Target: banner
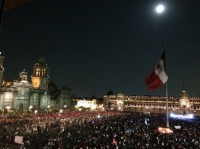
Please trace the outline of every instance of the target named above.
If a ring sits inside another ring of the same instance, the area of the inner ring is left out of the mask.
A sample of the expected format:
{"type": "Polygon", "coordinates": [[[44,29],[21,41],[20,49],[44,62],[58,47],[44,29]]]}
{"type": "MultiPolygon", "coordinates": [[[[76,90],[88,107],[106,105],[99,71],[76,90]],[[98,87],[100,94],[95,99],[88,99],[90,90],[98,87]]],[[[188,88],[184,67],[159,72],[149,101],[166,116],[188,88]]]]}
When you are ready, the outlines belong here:
{"type": "Polygon", "coordinates": [[[15,143],[19,144],[23,144],[23,136],[15,136],[14,141],[15,143]]]}

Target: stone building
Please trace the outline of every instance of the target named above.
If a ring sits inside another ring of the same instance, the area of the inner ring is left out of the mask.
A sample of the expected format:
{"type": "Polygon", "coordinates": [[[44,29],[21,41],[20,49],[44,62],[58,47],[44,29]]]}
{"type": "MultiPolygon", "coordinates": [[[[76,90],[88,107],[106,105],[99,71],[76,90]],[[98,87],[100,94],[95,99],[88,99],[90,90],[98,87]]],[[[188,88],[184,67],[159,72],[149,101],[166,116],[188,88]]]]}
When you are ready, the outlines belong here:
{"type": "MultiPolygon", "coordinates": [[[[52,99],[50,95],[48,87],[49,85],[49,67],[47,63],[46,62],[44,57],[40,57],[33,67],[33,73],[31,76],[31,82],[28,81],[29,75],[28,77],[28,73],[24,70],[23,71],[19,73],[19,80],[15,80],[11,82],[8,82],[4,81],[0,84],[2,84],[0,88],[0,110],[3,111],[7,110],[24,111],[31,111],[36,110],[40,112],[41,111],[46,111],[50,109],[48,108],[54,109],[58,109],[62,108],[67,105],[69,106],[71,102],[70,95],[70,90],[67,86],[62,88],[57,92],[59,93],[56,99],[52,99]]],[[[4,80],[3,79],[4,70],[3,63],[4,58],[1,54],[0,57],[0,81],[4,80]]]]}
{"type": "MultiPolygon", "coordinates": [[[[131,96],[127,96],[121,93],[120,93],[116,95],[110,94],[108,94],[103,97],[104,105],[107,111],[108,110],[128,111],[141,112],[162,113],[166,113],[166,97],[156,96],[135,96],[137,95],[131,96]]],[[[168,97],[168,107],[169,113],[187,114],[191,113],[196,115],[200,115],[200,98],[198,97],[189,97],[189,96],[185,90],[182,90],[180,96],[178,97],[168,97]]]]}

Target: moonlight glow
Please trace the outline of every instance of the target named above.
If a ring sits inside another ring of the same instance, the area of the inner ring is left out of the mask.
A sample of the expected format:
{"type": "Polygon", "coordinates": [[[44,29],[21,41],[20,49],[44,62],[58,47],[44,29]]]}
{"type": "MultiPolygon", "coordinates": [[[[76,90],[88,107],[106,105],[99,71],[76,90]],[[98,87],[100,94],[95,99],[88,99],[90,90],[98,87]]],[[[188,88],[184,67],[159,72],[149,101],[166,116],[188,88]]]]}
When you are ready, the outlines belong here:
{"type": "Polygon", "coordinates": [[[165,8],[164,6],[160,4],[160,6],[159,4],[156,8],[156,12],[160,14],[160,13],[164,12],[165,8]]]}

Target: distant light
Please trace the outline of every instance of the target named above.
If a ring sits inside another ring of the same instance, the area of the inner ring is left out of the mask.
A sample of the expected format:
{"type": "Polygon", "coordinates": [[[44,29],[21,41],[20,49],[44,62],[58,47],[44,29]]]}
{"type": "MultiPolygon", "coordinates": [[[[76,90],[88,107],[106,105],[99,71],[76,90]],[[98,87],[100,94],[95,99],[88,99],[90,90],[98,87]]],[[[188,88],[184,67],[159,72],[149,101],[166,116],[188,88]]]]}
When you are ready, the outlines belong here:
{"type": "Polygon", "coordinates": [[[156,12],[160,14],[164,12],[165,8],[164,5],[160,4],[156,7],[156,12]]]}
{"type": "Polygon", "coordinates": [[[174,131],[169,128],[159,127],[158,130],[160,133],[169,134],[174,133],[172,132],[174,131]]]}
{"type": "Polygon", "coordinates": [[[171,113],[170,116],[170,117],[174,118],[183,119],[194,119],[194,115],[192,114],[188,114],[184,115],[171,113]]]}
{"type": "Polygon", "coordinates": [[[98,115],[97,114],[97,118],[100,118],[102,116],[98,115]]]}
{"type": "Polygon", "coordinates": [[[32,104],[31,106],[29,106],[30,111],[33,107],[32,104]]]}
{"type": "Polygon", "coordinates": [[[6,92],[5,95],[4,101],[5,99],[5,101],[9,101],[13,98],[13,94],[10,92],[6,92]]]}
{"type": "Polygon", "coordinates": [[[6,106],[7,111],[8,110],[11,109],[11,106],[6,106]]]}
{"type": "Polygon", "coordinates": [[[181,129],[181,126],[177,126],[179,125],[173,127],[176,129],[181,129]]]}
{"type": "Polygon", "coordinates": [[[121,111],[123,109],[120,107],[118,107],[118,110],[121,111]]]}

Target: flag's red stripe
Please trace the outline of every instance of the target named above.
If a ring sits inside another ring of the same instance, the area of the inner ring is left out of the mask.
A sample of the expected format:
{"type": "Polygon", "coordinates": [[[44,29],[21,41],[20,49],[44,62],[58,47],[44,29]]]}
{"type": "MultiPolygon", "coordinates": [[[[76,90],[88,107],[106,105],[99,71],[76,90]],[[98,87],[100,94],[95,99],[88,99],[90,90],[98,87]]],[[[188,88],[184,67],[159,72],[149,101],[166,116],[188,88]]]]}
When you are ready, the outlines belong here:
{"type": "Polygon", "coordinates": [[[150,92],[151,91],[152,91],[157,88],[163,85],[163,83],[157,74],[153,71],[151,74],[145,81],[150,92]]]}

